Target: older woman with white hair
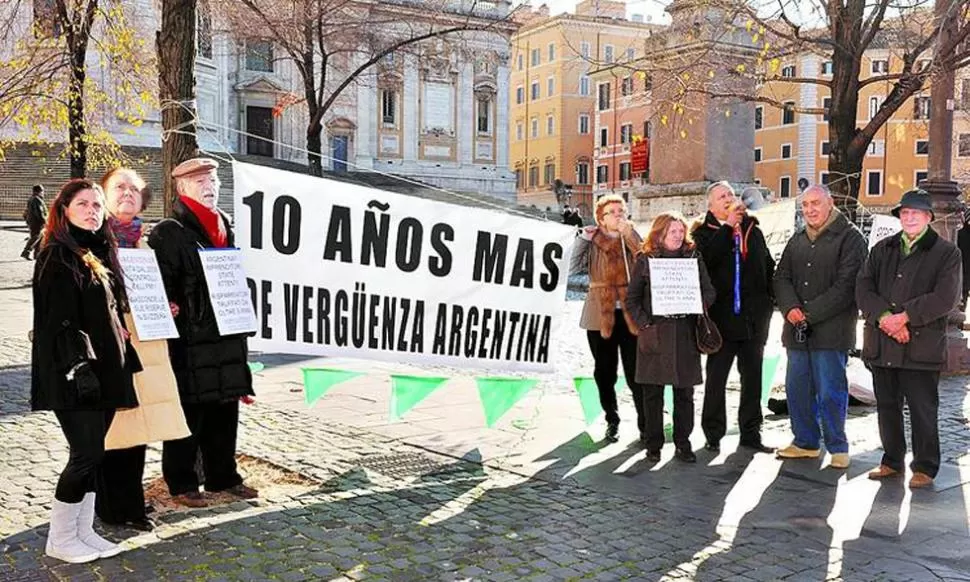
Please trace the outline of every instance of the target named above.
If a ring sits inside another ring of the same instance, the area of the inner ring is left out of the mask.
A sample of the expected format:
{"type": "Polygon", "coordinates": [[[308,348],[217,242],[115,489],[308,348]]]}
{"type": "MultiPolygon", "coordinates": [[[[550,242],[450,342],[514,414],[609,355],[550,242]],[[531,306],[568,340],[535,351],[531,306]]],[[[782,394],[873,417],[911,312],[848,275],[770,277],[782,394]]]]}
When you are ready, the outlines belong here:
{"type": "Polygon", "coordinates": [[[627,207],[623,198],[616,195],[606,195],[597,200],[594,213],[596,225],[584,228],[578,237],[573,252],[570,270],[571,274],[588,272],[590,282],[579,325],[587,331],[589,346],[595,362],[594,375],[607,424],[606,441],[617,442],[620,422],[615,388],[618,363],[622,360],[625,378],[632,393],[638,418],[637,423],[642,441],[645,429],[642,393],[635,381],[637,349],[636,325],[624,305],[632,267],[642,240],[627,217],[627,207]]]}

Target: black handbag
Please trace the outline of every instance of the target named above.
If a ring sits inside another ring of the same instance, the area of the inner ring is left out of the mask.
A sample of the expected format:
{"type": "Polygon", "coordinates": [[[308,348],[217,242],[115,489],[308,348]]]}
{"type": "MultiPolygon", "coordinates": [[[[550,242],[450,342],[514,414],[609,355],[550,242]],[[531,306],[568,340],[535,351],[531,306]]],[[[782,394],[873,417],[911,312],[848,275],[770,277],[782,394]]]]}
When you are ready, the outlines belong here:
{"type": "Polygon", "coordinates": [[[712,354],[717,352],[722,348],[723,340],[721,335],[715,323],[709,316],[705,307],[704,312],[696,317],[695,328],[696,326],[696,342],[699,352],[706,355],[712,354]]]}

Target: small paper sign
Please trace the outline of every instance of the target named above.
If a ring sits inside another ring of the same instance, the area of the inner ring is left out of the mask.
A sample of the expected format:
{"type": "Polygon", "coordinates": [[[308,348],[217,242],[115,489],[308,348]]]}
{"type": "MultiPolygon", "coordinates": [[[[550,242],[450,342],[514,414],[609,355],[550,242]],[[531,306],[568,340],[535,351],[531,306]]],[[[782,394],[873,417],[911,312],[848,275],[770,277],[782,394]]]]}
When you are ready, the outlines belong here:
{"type": "Polygon", "coordinates": [[[886,215],[873,215],[872,225],[869,236],[869,247],[870,251],[879,241],[894,235],[901,230],[901,225],[899,219],[895,217],[886,215]]]}
{"type": "Polygon", "coordinates": [[[700,287],[698,263],[696,258],[650,258],[649,261],[652,314],[660,316],[667,315],[700,314],[703,310],[700,287]]]}
{"type": "Polygon", "coordinates": [[[227,335],[256,332],[257,323],[242,262],[242,252],[238,249],[200,249],[200,257],[206,279],[210,300],[214,310],[220,335],[227,335]]]}
{"type": "Polygon", "coordinates": [[[118,252],[118,259],[123,272],[127,296],[135,326],[137,337],[141,342],[179,337],[178,331],[174,322],[154,251],[150,249],[120,248],[118,252]]]}

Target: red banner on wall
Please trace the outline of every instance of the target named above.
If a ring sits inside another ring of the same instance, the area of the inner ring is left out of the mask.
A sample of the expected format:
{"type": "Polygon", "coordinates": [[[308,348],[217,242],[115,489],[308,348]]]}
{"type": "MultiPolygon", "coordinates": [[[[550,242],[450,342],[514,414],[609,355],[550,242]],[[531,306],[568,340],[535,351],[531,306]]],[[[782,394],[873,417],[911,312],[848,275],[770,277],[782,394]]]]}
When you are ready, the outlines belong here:
{"type": "Polygon", "coordinates": [[[646,172],[648,168],[649,140],[643,139],[633,144],[631,148],[631,172],[634,174],[638,174],[646,172]]]}

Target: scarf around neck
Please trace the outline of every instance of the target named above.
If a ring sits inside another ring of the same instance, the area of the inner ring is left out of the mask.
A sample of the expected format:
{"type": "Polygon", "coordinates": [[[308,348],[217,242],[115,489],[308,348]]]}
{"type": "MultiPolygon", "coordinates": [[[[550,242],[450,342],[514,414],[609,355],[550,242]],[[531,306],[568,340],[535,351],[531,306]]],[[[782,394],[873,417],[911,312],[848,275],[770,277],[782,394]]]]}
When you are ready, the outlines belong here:
{"type": "Polygon", "coordinates": [[[112,216],[108,216],[108,221],[109,227],[116,238],[119,248],[136,248],[141,238],[143,225],[142,219],[136,216],[130,222],[125,223],[112,216]]]}
{"type": "Polygon", "coordinates": [[[180,196],[180,200],[185,206],[199,221],[209,239],[215,248],[224,248],[228,246],[228,235],[226,231],[225,225],[218,211],[214,209],[210,209],[193,199],[186,196],[180,196]]]}
{"type": "Polygon", "coordinates": [[[814,228],[807,224],[806,225],[806,234],[811,242],[815,242],[822,233],[830,226],[834,223],[840,214],[839,210],[833,207],[826,221],[817,229],[814,228]]]}

